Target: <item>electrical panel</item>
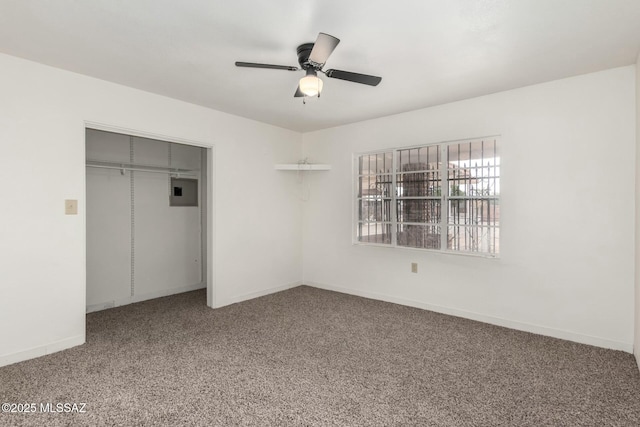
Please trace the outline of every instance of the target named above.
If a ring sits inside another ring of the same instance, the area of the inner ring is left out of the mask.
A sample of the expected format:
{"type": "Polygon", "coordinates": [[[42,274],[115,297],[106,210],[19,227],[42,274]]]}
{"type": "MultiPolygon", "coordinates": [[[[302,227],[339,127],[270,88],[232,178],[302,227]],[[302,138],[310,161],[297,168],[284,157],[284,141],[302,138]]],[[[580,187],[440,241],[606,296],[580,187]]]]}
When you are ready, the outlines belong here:
{"type": "Polygon", "coordinates": [[[171,177],[171,181],[170,206],[198,206],[198,179],[181,178],[171,177]]]}

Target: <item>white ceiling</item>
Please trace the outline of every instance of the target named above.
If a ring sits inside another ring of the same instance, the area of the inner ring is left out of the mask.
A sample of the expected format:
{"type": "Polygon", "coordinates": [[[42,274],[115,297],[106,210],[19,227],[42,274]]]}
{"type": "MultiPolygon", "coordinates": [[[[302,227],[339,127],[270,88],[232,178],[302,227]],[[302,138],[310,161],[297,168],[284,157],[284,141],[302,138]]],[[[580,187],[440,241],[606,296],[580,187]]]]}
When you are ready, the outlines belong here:
{"type": "Polygon", "coordinates": [[[310,131],[393,114],[538,83],[635,63],[640,47],[640,0],[405,0],[391,1],[364,0],[92,0],[88,1],[0,0],[0,52],[20,57],[298,131],[310,131]],[[309,100],[306,105],[293,96],[301,72],[234,67],[235,60],[297,66],[296,46],[314,41],[319,31],[342,39],[325,67],[383,76],[383,80],[377,88],[325,77],[322,97],[309,100]]]}

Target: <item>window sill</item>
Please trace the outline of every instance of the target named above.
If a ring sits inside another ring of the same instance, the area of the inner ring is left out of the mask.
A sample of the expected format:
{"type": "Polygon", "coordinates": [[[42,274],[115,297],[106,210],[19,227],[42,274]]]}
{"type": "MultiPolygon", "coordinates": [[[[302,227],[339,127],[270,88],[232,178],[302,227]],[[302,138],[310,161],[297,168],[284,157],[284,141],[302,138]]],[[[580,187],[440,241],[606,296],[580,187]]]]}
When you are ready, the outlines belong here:
{"type": "Polygon", "coordinates": [[[373,247],[413,251],[431,253],[444,255],[465,256],[475,258],[480,258],[497,260],[500,259],[500,254],[496,254],[496,255],[480,253],[467,252],[463,252],[447,250],[443,250],[420,248],[400,246],[396,246],[384,244],[380,244],[363,242],[352,242],[353,246],[373,247]]]}

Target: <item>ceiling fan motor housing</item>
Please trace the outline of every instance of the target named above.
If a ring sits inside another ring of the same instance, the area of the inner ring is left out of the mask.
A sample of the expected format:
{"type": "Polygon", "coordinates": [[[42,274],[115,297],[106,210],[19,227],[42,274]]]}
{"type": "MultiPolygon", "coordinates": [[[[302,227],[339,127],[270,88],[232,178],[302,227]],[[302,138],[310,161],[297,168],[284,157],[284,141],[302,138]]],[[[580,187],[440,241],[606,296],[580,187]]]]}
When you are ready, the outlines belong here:
{"type": "Polygon", "coordinates": [[[309,68],[317,68],[309,61],[309,57],[314,46],[314,43],[306,43],[298,46],[297,51],[298,61],[302,69],[306,70],[309,68]]]}

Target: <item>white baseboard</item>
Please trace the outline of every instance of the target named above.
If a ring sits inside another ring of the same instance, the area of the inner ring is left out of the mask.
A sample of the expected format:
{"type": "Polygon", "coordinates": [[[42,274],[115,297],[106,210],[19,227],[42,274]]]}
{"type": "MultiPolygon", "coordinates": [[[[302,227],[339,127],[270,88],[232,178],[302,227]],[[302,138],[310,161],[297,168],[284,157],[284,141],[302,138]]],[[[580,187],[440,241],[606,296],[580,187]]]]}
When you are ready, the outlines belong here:
{"type": "Polygon", "coordinates": [[[305,281],[304,284],[309,286],[332,291],[408,306],[468,319],[513,329],[561,339],[604,348],[624,351],[629,353],[633,353],[633,343],[620,342],[598,337],[521,322],[495,317],[474,312],[447,307],[425,303],[417,301],[371,292],[350,289],[336,286],[313,282],[305,281]]]}
{"type": "Polygon", "coordinates": [[[296,287],[302,285],[302,281],[296,281],[288,284],[246,294],[235,296],[227,299],[223,301],[219,301],[215,308],[218,308],[233,304],[267,295],[282,291],[296,287]]]}
{"type": "Polygon", "coordinates": [[[93,312],[116,307],[129,304],[148,300],[172,295],[192,291],[206,288],[206,283],[200,283],[198,284],[180,287],[157,291],[120,299],[111,301],[109,301],[98,304],[87,305],[86,310],[87,313],[93,312]]]}
{"type": "Polygon", "coordinates": [[[76,336],[57,341],[41,346],[36,347],[23,351],[11,354],[0,356],[0,367],[47,355],[71,348],[85,343],[85,334],[76,336]]]}

